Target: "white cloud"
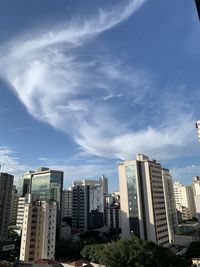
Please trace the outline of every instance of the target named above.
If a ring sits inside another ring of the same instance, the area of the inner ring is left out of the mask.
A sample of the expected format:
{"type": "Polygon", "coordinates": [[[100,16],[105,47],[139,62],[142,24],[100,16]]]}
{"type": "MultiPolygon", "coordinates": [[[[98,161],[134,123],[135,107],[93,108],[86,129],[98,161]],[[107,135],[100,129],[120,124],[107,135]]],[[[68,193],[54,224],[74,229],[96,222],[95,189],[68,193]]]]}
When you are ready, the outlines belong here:
{"type": "MultiPolygon", "coordinates": [[[[107,11],[100,10],[98,16],[83,21],[74,20],[66,25],[60,25],[53,30],[45,34],[37,34],[26,36],[21,36],[0,48],[1,61],[0,66],[0,74],[11,86],[30,114],[40,121],[46,122],[72,136],[75,142],[86,152],[102,157],[128,159],[133,157],[139,152],[150,154],[160,159],[167,159],[176,157],[182,154],[185,148],[193,145],[195,139],[190,137],[194,135],[192,114],[183,112],[182,106],[174,107],[176,101],[155,99],[152,104],[157,111],[162,110],[162,119],[156,124],[147,123],[142,129],[138,129],[137,125],[129,125],[133,117],[137,117],[136,122],[140,123],[140,117],[137,110],[137,104],[146,112],[150,95],[153,90],[150,76],[144,72],[125,65],[118,59],[113,60],[105,55],[98,55],[87,50],[88,41],[92,43],[95,36],[118,25],[135,12],[146,1],[142,0],[122,1],[128,5],[117,6],[107,11]],[[131,108],[126,118],[119,118],[126,106],[134,107],[134,114],[131,108]],[[86,57],[83,51],[88,52],[86,57]]],[[[146,118],[151,119],[151,114],[146,113],[146,118]]]]}
{"type": "Polygon", "coordinates": [[[20,163],[20,159],[13,154],[15,154],[13,150],[11,148],[7,147],[0,147],[0,159],[1,171],[3,172],[7,172],[15,176],[15,181],[17,181],[20,176],[26,171],[30,168],[26,165],[20,163]]]}
{"type": "Polygon", "coordinates": [[[171,174],[175,181],[176,180],[184,180],[185,183],[190,184],[191,184],[193,176],[200,176],[200,165],[189,165],[191,166],[181,167],[173,167],[170,171],[171,174]]]}

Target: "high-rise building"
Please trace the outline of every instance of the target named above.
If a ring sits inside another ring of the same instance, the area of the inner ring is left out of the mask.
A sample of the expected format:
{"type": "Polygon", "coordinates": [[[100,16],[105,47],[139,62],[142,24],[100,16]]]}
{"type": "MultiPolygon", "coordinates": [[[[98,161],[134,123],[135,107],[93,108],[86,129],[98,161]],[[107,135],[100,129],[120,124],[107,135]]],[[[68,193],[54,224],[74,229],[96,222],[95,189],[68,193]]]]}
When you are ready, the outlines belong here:
{"type": "Polygon", "coordinates": [[[13,225],[17,224],[16,223],[17,217],[18,203],[19,195],[18,197],[18,192],[15,185],[13,185],[12,194],[11,201],[10,216],[10,223],[8,224],[13,225]]]}
{"type": "Polygon", "coordinates": [[[30,170],[26,172],[22,175],[22,195],[20,195],[24,197],[27,195],[25,194],[30,194],[31,190],[31,184],[32,174],[35,172],[30,170]]]}
{"type": "Polygon", "coordinates": [[[116,193],[110,194],[107,196],[106,197],[106,203],[107,221],[106,226],[109,227],[110,230],[119,229],[121,228],[121,220],[120,203],[120,196],[119,192],[114,192],[116,193]]]}
{"type": "Polygon", "coordinates": [[[1,171],[0,176],[0,241],[7,240],[9,221],[10,223],[10,212],[12,195],[13,183],[14,176],[7,173],[2,173],[1,171]]]}
{"type": "Polygon", "coordinates": [[[62,204],[63,179],[63,175],[64,175],[63,171],[48,169],[50,168],[41,167],[31,174],[31,192],[33,199],[33,200],[48,201],[56,201],[57,205],[57,232],[58,236],[60,235],[62,210],[61,208],[62,204]]]}
{"type": "Polygon", "coordinates": [[[126,237],[134,234],[146,240],[152,241],[159,245],[167,246],[169,243],[169,237],[167,221],[166,209],[162,173],[163,167],[156,160],[149,160],[148,156],[138,154],[136,160],[129,161],[119,164],[118,168],[119,170],[120,199],[122,227],[122,237],[126,237]]]}
{"type": "MultiPolygon", "coordinates": [[[[24,212],[24,216],[21,241],[20,256],[20,260],[25,261],[34,261],[38,259],[47,259],[54,260],[55,248],[56,226],[56,219],[57,205],[55,201],[31,201],[30,199],[25,203],[24,212]]],[[[31,196],[29,194],[29,199],[31,196]]]]}
{"type": "Polygon", "coordinates": [[[72,189],[70,188],[68,189],[64,189],[62,195],[62,218],[66,217],[71,218],[72,218],[72,189]]]}
{"type": "Polygon", "coordinates": [[[87,180],[75,181],[72,190],[72,229],[80,231],[86,231],[90,229],[101,228],[104,224],[104,203],[105,203],[104,199],[108,192],[108,179],[103,176],[98,180],[87,180]]]}
{"type": "Polygon", "coordinates": [[[175,240],[175,233],[177,232],[178,228],[178,220],[177,216],[175,200],[173,184],[172,176],[170,174],[168,169],[163,168],[162,172],[163,180],[163,184],[165,200],[166,211],[168,228],[170,242],[174,242],[175,240]]]}
{"type": "Polygon", "coordinates": [[[193,219],[191,218],[195,216],[195,208],[193,191],[191,186],[186,186],[184,185],[180,182],[175,182],[174,185],[174,190],[176,206],[177,211],[180,216],[179,217],[178,215],[179,221],[180,224],[182,220],[188,220],[193,219]]]}
{"type": "Polygon", "coordinates": [[[21,231],[22,229],[24,217],[24,212],[25,204],[27,196],[26,194],[26,197],[19,197],[18,201],[17,216],[16,225],[21,231]]]}
{"type": "Polygon", "coordinates": [[[200,176],[195,176],[194,178],[193,176],[192,186],[194,198],[195,206],[195,210],[196,216],[198,220],[199,224],[200,222],[200,176]]]}

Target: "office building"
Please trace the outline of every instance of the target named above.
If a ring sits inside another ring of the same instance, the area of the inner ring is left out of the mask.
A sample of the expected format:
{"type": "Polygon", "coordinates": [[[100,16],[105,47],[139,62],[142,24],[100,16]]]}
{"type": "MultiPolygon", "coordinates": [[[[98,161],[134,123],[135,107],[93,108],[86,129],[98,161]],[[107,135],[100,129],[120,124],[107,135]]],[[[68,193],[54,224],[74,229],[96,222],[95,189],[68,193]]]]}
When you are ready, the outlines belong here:
{"type": "Polygon", "coordinates": [[[105,197],[108,193],[108,179],[103,176],[97,180],[87,180],[75,181],[72,190],[72,226],[73,230],[78,231],[86,231],[90,229],[94,229],[99,228],[104,226],[104,208],[105,200],[104,202],[105,197]]]}
{"type": "Polygon", "coordinates": [[[169,237],[167,221],[166,209],[163,182],[162,171],[163,169],[160,163],[155,160],[150,160],[148,156],[138,154],[136,160],[126,161],[118,165],[119,174],[120,196],[122,233],[122,237],[128,237],[133,234],[138,236],[146,240],[150,240],[159,245],[167,246],[169,243],[169,237]]]}
{"type": "Polygon", "coordinates": [[[62,195],[62,218],[69,217],[67,218],[72,218],[72,189],[70,188],[68,189],[64,189],[62,195]]]}
{"type": "Polygon", "coordinates": [[[21,196],[25,197],[27,195],[25,194],[30,194],[31,192],[31,184],[32,174],[35,172],[30,170],[26,172],[22,175],[22,192],[21,196]]]}
{"type": "Polygon", "coordinates": [[[195,208],[193,191],[191,186],[186,186],[184,185],[180,182],[175,182],[174,185],[174,190],[176,207],[177,211],[180,216],[178,217],[179,219],[179,223],[180,223],[185,220],[191,220],[195,215],[195,208]]]}
{"type": "Polygon", "coordinates": [[[166,211],[168,228],[170,244],[171,243],[175,241],[175,233],[177,232],[178,228],[178,220],[177,216],[175,200],[173,184],[172,176],[170,174],[168,169],[163,168],[162,170],[163,184],[165,200],[166,211]]]}
{"type": "Polygon", "coordinates": [[[3,241],[7,239],[9,222],[10,222],[10,212],[12,195],[13,183],[14,176],[7,173],[2,173],[1,171],[0,176],[0,241],[3,241]]]}
{"type": "Polygon", "coordinates": [[[18,204],[18,198],[19,200],[18,192],[15,185],[13,185],[12,194],[11,201],[10,216],[10,223],[8,224],[12,225],[16,225],[17,216],[18,204]]]}
{"type": "Polygon", "coordinates": [[[55,249],[56,227],[56,218],[57,206],[56,202],[52,201],[31,201],[31,195],[29,195],[29,200],[25,203],[24,212],[24,220],[22,231],[20,253],[20,260],[30,262],[34,261],[38,259],[47,259],[52,260],[54,259],[55,249]]]}
{"type": "Polygon", "coordinates": [[[56,201],[57,205],[57,233],[59,238],[59,234],[60,236],[61,223],[62,209],[61,211],[62,202],[63,180],[63,175],[64,175],[63,171],[48,169],[50,168],[41,167],[31,174],[31,192],[33,199],[34,200],[49,201],[56,201]]]}

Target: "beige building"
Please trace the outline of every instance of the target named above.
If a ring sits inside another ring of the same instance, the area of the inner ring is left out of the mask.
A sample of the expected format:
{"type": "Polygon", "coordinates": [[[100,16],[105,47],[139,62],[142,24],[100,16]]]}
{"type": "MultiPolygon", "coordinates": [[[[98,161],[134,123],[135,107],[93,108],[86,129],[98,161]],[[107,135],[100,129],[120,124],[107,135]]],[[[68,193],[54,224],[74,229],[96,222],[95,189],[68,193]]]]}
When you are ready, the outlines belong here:
{"type": "MultiPolygon", "coordinates": [[[[184,185],[180,182],[175,182],[174,185],[174,190],[176,206],[177,211],[180,215],[180,217],[182,220],[188,220],[193,219],[191,218],[195,216],[195,208],[193,191],[191,186],[186,186],[184,185]]],[[[180,223],[180,218],[179,220],[180,223]]]]}
{"type": "MultiPolygon", "coordinates": [[[[54,259],[55,250],[56,228],[56,215],[57,209],[55,201],[33,201],[29,200],[26,204],[25,202],[24,211],[24,216],[22,232],[21,241],[20,256],[20,260],[25,261],[34,261],[38,259],[54,259]]],[[[30,199],[32,197],[29,195],[30,199]]]]}
{"type": "Polygon", "coordinates": [[[24,197],[19,197],[18,202],[17,215],[16,226],[21,230],[23,225],[24,215],[24,210],[26,198],[24,197]]]}
{"type": "Polygon", "coordinates": [[[166,211],[168,228],[170,242],[174,242],[175,240],[175,233],[177,232],[178,226],[178,221],[176,209],[175,199],[174,194],[173,181],[168,169],[163,168],[162,170],[163,184],[165,200],[166,211]]]}
{"type": "Polygon", "coordinates": [[[7,240],[9,221],[10,223],[10,212],[12,195],[13,183],[14,176],[11,175],[7,173],[0,173],[0,241],[7,240]]]}
{"type": "Polygon", "coordinates": [[[162,167],[156,160],[149,160],[148,156],[138,154],[136,160],[128,161],[118,165],[119,173],[120,196],[121,212],[122,237],[126,237],[134,234],[146,240],[152,241],[159,245],[167,246],[169,243],[169,235],[167,221],[166,209],[164,193],[162,171],[162,167]]]}

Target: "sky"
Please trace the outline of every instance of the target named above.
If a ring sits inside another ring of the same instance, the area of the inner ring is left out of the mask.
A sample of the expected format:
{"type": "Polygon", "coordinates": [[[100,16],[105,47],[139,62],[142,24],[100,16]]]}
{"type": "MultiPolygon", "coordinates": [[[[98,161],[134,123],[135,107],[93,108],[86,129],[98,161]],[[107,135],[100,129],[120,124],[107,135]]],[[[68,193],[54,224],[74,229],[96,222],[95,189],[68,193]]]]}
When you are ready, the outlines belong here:
{"type": "Polygon", "coordinates": [[[194,2],[185,0],[170,1],[130,0],[41,0],[27,1],[0,0],[0,154],[1,170],[15,175],[16,184],[24,172],[42,166],[64,170],[65,174],[64,188],[70,186],[73,180],[87,178],[97,179],[103,174],[109,178],[109,190],[114,191],[119,189],[117,166],[120,161],[135,159],[137,153],[147,154],[152,159],[158,160],[164,167],[169,168],[174,180],[179,180],[187,184],[191,183],[192,177],[200,174],[200,147],[194,122],[200,118],[199,104],[200,92],[199,59],[200,26],[194,2]]]}

